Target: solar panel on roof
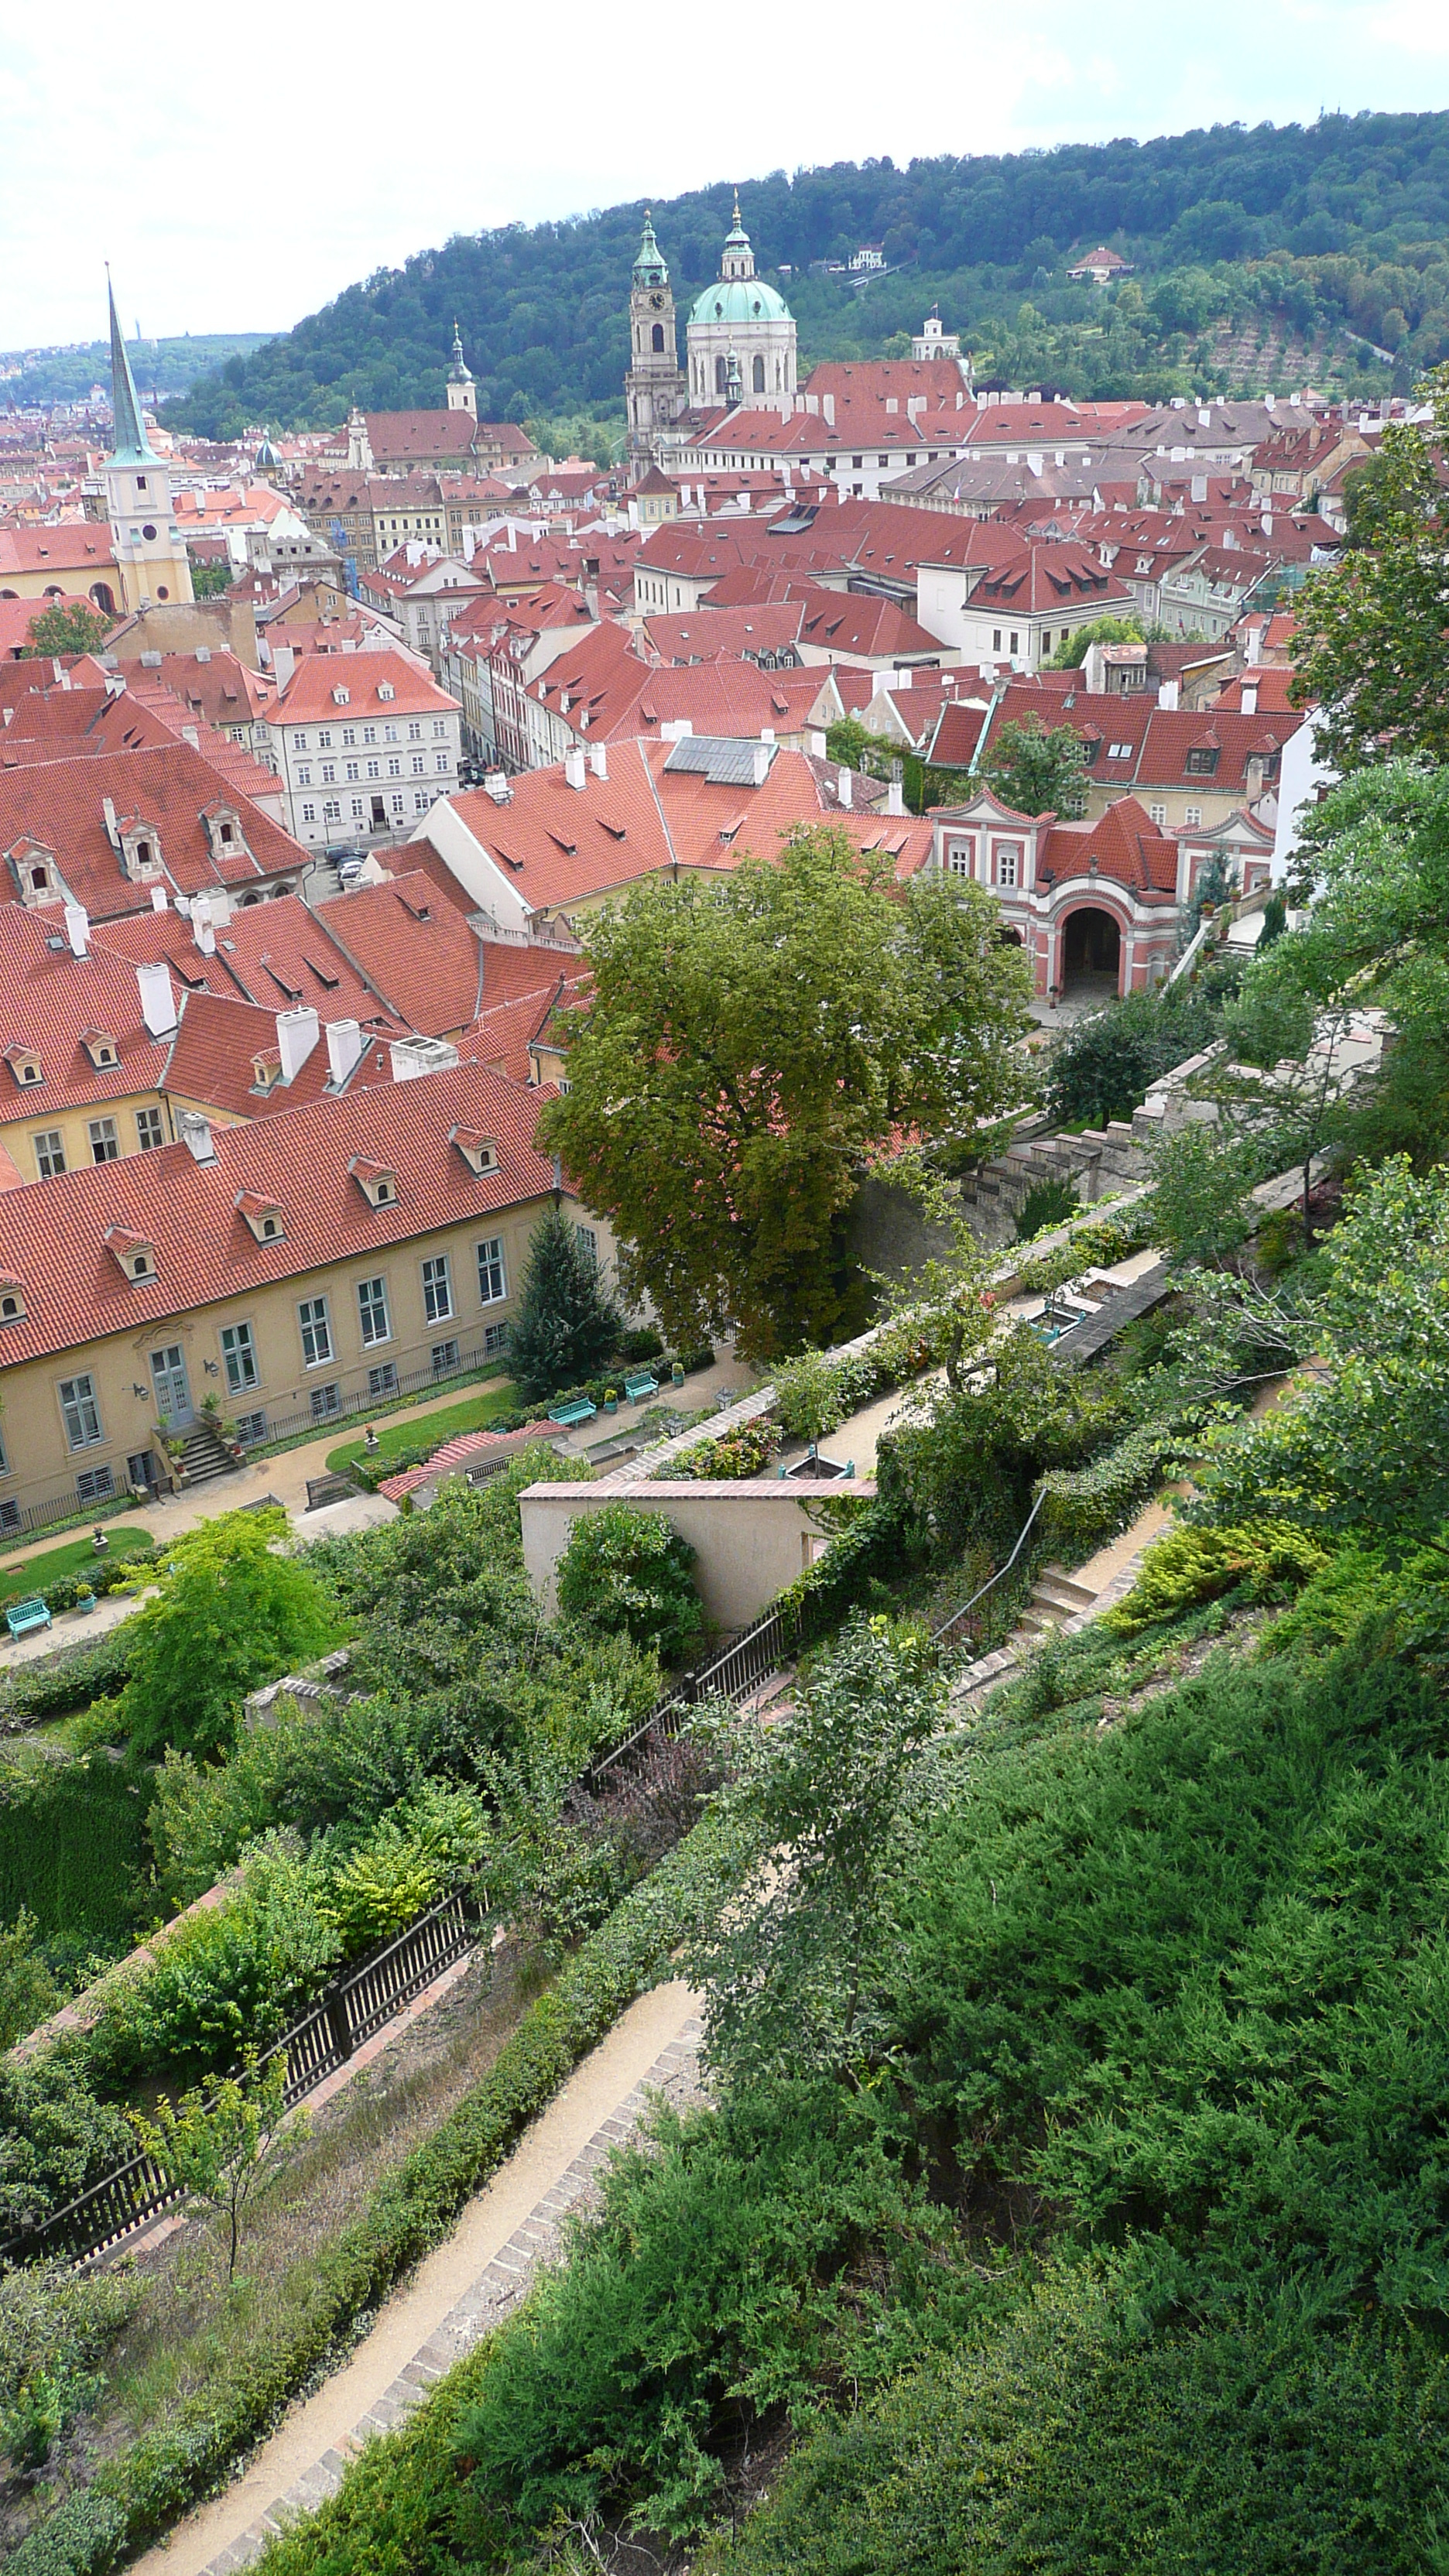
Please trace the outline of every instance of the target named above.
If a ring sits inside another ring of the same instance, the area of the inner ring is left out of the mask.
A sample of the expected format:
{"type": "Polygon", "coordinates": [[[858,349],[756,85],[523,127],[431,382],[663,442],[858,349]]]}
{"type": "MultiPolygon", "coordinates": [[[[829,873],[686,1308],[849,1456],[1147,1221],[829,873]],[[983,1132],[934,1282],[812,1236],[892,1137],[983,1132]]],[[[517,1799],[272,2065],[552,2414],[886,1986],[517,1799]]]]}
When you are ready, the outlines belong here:
{"type": "Polygon", "coordinates": [[[776,746],[761,744],[753,740],[686,735],[672,745],[664,765],[666,773],[701,775],[713,784],[752,785],[755,781],[755,760],[762,750],[768,752],[772,761],[776,746]]]}

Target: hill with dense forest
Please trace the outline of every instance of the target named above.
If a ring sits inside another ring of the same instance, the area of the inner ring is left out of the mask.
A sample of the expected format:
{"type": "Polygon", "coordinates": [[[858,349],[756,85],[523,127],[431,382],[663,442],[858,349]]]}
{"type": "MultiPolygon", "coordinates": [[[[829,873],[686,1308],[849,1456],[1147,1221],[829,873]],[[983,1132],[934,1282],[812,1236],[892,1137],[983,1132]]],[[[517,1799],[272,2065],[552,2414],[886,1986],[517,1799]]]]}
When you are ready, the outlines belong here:
{"type": "MultiPolygon", "coordinates": [[[[1449,352],[1449,114],[1365,114],[1299,126],[1219,127],[1177,136],[996,156],[872,161],[770,176],[741,187],[741,206],[762,270],[786,269],[805,360],[891,353],[934,301],[976,354],[978,379],[1052,380],[1079,397],[1284,388],[1312,379],[1359,394],[1401,386],[1449,352]],[[1137,273],[1114,289],[1068,283],[1070,252],[1102,241],[1119,248],[1137,273]],[[846,259],[864,241],[883,243],[888,270],[863,282],[809,275],[810,263],[846,259]]],[[[354,285],[283,337],[205,377],[168,415],[174,425],[223,436],[250,424],[334,426],[355,400],[368,409],[441,404],[455,315],[487,416],[520,418],[617,404],[627,360],[627,283],[643,212],[642,200],[569,220],[462,236],[354,285]]],[[[732,192],[722,184],[655,204],[655,223],[681,305],[716,275],[732,192]]]]}

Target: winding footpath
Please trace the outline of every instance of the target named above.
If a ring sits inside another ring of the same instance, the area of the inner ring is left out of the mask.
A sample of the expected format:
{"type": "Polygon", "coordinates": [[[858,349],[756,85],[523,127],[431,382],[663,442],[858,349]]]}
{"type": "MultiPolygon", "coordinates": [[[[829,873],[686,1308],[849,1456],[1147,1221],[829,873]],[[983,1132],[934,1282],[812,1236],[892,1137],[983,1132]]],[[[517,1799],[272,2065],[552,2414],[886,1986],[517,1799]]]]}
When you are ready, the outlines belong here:
{"type": "Polygon", "coordinates": [[[469,2202],[451,2236],[386,2303],[370,2331],[342,2367],[288,2416],[222,2494],[185,2518],[168,2538],[133,2563],[137,2576],[228,2576],[257,2559],[270,2536],[336,2491],[350,2456],[418,2405],[436,2380],[520,2301],[539,2267],[557,2255],[564,2217],[588,2204],[599,2169],[613,2149],[635,2135],[655,2093],[679,2105],[698,2093],[698,1998],[677,1980],[641,1996],[577,2070],[482,2191],[469,2202]]]}

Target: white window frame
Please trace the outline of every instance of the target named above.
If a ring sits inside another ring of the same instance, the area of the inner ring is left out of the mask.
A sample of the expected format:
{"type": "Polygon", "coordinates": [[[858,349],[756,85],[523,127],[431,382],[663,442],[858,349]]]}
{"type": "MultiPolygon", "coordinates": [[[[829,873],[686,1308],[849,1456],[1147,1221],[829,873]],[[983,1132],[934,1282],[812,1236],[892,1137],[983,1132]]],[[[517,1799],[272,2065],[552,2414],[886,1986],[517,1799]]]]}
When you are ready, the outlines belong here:
{"type": "Polygon", "coordinates": [[[82,1372],[56,1384],[69,1448],[73,1453],[104,1443],[104,1431],[93,1373],[82,1372]]]}
{"type": "Polygon", "coordinates": [[[508,1294],[503,1238],[497,1237],[480,1240],[476,1246],[477,1267],[480,1304],[486,1306],[506,1301],[508,1294]]]}
{"type": "Polygon", "coordinates": [[[393,1339],[386,1279],[381,1274],[355,1283],[361,1343],[364,1349],[375,1348],[393,1339]]]}
{"type": "Polygon", "coordinates": [[[248,1392],[260,1385],[260,1371],[254,1328],[249,1320],[240,1320],[221,1329],[220,1344],[228,1391],[234,1395],[248,1392]]]}
{"type": "Polygon", "coordinates": [[[297,1313],[304,1365],[308,1369],[332,1364],[334,1356],[329,1303],[325,1294],[298,1303],[297,1313]]]}
{"type": "Polygon", "coordinates": [[[136,1112],[138,1151],[145,1152],[159,1149],[165,1143],[164,1122],[159,1107],[145,1107],[136,1112]]]}
{"type": "Polygon", "coordinates": [[[421,1267],[422,1288],[425,1320],[430,1323],[451,1319],[455,1313],[449,1256],[444,1254],[424,1258],[421,1267]]]}
{"type": "Polygon", "coordinates": [[[42,1179],[62,1176],[69,1167],[66,1157],[63,1131],[52,1130],[35,1132],[33,1140],[38,1176],[42,1179]]]}
{"type": "Polygon", "coordinates": [[[87,1130],[93,1164],[99,1166],[120,1159],[120,1152],[117,1122],[114,1117],[102,1116],[89,1120],[87,1130]],[[97,1152],[97,1146],[110,1149],[97,1152]]]}

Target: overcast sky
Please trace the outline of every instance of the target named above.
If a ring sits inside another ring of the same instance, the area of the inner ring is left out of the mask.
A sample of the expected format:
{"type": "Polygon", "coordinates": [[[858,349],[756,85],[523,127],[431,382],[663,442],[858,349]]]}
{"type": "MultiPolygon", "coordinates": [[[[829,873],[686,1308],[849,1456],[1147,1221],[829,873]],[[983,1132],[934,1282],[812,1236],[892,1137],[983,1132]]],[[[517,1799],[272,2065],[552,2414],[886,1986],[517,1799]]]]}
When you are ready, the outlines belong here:
{"type": "Polygon", "coordinates": [[[1311,121],[1321,109],[1426,109],[1449,105],[1449,9],[1435,0],[1212,0],[1190,13],[1148,1],[833,0],[825,9],[625,7],[575,0],[507,13],[462,0],[412,10],[371,0],[313,0],[292,9],[138,14],[115,0],[73,0],[51,12],[30,2],[0,26],[0,349],[97,337],[104,330],[104,258],[110,257],[128,332],[284,329],[355,279],[459,232],[568,214],[630,198],[841,159],[1015,149],[1073,139],[1140,138],[1220,121],[1311,121]]]}

